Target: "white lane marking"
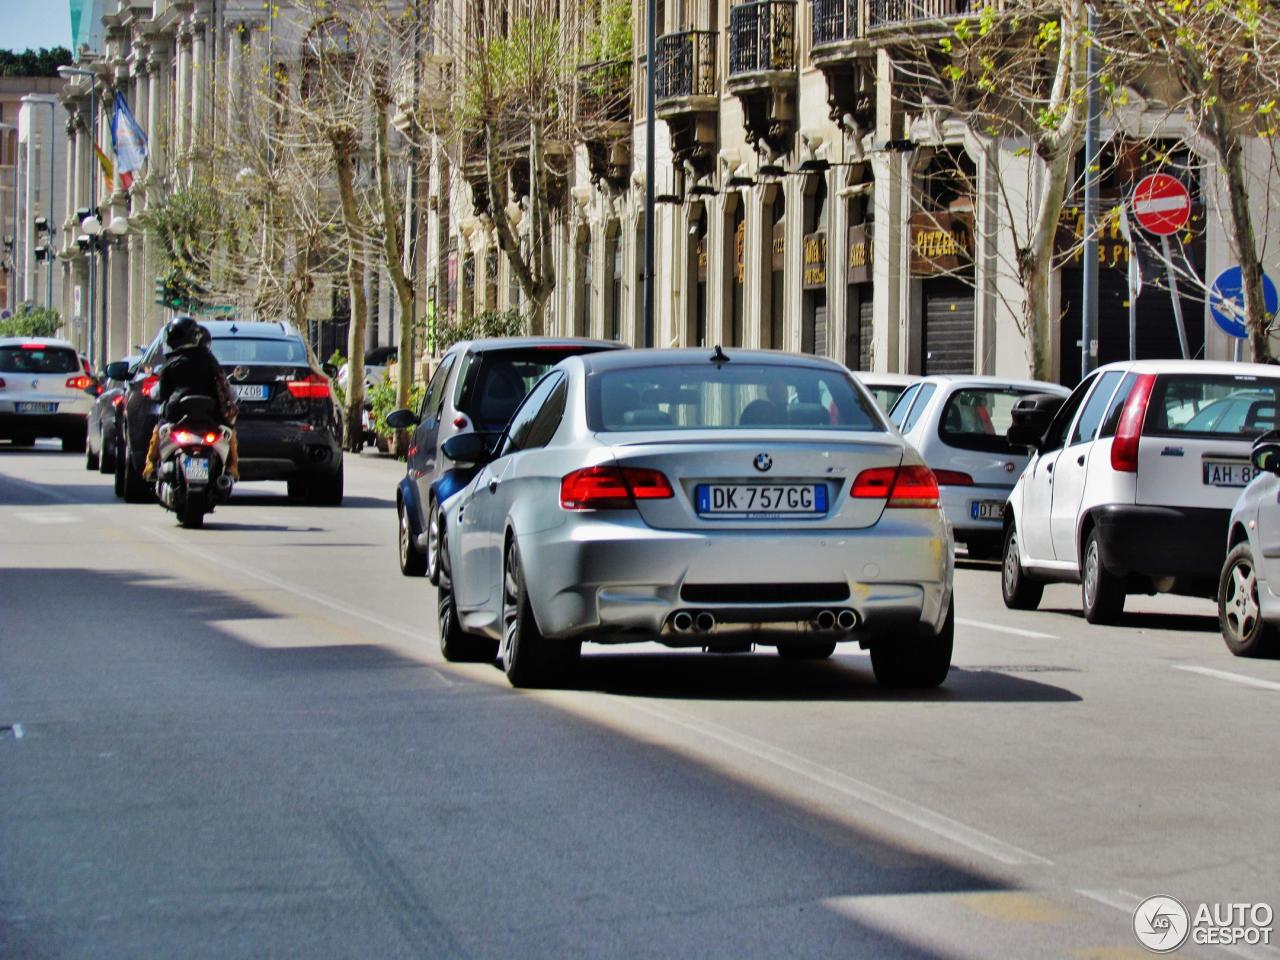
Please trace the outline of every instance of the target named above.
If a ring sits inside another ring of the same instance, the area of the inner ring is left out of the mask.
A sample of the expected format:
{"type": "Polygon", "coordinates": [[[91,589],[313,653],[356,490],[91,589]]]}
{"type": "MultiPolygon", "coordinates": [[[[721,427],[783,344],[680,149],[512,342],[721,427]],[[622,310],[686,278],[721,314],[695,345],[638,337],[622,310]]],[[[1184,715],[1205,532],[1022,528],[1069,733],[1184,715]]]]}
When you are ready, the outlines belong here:
{"type": "MultiPolygon", "coordinates": [[[[247,572],[242,565],[225,561],[207,552],[190,546],[156,529],[148,529],[147,532],[171,546],[205,561],[259,581],[339,612],[382,628],[419,643],[423,640],[423,634],[405,626],[370,615],[354,607],[336,601],[314,592],[297,587],[271,575],[257,571],[247,572]]],[[[456,684],[440,670],[426,664],[446,685],[451,687],[456,684]]]]}
{"type": "Polygon", "coordinates": [[[661,710],[618,697],[618,702],[671,724],[752,756],[928,831],[1006,865],[1038,864],[1052,866],[1052,861],[885,790],[808,760],[798,755],[701,718],[696,718],[668,707],[661,710]]]}
{"type": "MultiPolygon", "coordinates": [[[[1096,902],[1119,911],[1132,918],[1137,907],[1145,899],[1124,890],[1101,890],[1075,889],[1076,893],[1096,902]]],[[[1220,950],[1230,954],[1255,960],[1262,958],[1280,956],[1280,949],[1274,946],[1260,945],[1205,944],[1204,946],[1215,946],[1220,950]]],[[[1185,906],[1194,914],[1195,906],[1188,902],[1185,906]]]]}
{"type": "Polygon", "coordinates": [[[1058,640],[1058,636],[1023,629],[999,625],[987,622],[957,617],[955,623],[962,626],[988,630],[996,632],[1034,639],[1058,640]]]}
{"type": "Polygon", "coordinates": [[[35,524],[67,524],[77,522],[77,517],[69,513],[54,511],[40,511],[38,512],[23,512],[16,514],[17,518],[25,522],[35,524]]]}
{"type": "Polygon", "coordinates": [[[1280,682],[1269,681],[1231,672],[1205,667],[1190,665],[1174,665],[1174,669],[1195,673],[1237,683],[1246,686],[1276,691],[1280,691],[1280,682]]]}
{"type": "Polygon", "coordinates": [[[15,739],[22,739],[24,735],[23,726],[19,723],[14,723],[12,726],[13,733],[15,739]]]}

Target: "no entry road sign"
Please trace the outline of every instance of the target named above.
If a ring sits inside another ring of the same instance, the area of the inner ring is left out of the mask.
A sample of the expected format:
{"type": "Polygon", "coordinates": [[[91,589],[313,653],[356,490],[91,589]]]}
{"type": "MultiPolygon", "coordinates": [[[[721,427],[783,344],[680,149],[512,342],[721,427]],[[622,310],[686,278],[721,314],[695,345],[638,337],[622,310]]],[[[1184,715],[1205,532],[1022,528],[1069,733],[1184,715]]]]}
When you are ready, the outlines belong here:
{"type": "Polygon", "coordinates": [[[1142,179],[1135,188],[1131,202],[1135,219],[1144,230],[1159,236],[1169,236],[1181,229],[1189,220],[1191,203],[1188,190],[1179,180],[1166,174],[1152,174],[1142,179]]]}

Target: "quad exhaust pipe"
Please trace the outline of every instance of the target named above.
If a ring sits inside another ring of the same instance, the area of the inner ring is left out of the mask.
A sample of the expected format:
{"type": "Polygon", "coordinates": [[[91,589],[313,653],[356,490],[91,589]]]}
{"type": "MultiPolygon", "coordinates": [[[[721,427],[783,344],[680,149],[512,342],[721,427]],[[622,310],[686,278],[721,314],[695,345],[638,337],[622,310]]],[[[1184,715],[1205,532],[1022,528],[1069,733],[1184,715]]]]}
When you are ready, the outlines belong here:
{"type": "Polygon", "coordinates": [[[688,611],[679,611],[672,617],[672,626],[676,633],[686,633],[693,629],[693,617],[688,611]]]}
{"type": "Polygon", "coordinates": [[[710,632],[715,629],[716,623],[715,617],[710,612],[702,611],[697,614],[694,620],[694,626],[696,631],[700,633],[710,632]]]}
{"type": "Polygon", "coordinates": [[[715,616],[706,611],[693,612],[682,610],[674,614],[671,620],[672,629],[678,633],[687,633],[691,632],[704,633],[713,631],[716,626],[715,616]]]}
{"type": "MultiPolygon", "coordinates": [[[[672,631],[679,634],[698,633],[710,633],[716,629],[717,623],[715,616],[710,611],[695,611],[681,610],[672,615],[670,623],[672,631]]],[[[813,628],[820,631],[829,632],[835,631],[846,632],[852,631],[857,625],[858,619],[856,612],[850,609],[831,610],[826,609],[818,612],[810,622],[813,628]]]]}

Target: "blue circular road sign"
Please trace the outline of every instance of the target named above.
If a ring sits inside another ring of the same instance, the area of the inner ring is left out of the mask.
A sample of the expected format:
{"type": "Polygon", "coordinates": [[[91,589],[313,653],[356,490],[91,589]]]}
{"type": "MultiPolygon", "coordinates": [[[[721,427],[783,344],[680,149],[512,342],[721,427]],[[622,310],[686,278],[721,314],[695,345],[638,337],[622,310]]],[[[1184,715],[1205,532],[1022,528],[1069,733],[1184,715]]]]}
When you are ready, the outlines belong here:
{"type": "MultiPolygon", "coordinates": [[[[1209,305],[1213,318],[1220,328],[1230,336],[1245,339],[1248,335],[1245,319],[1242,271],[1238,265],[1225,270],[1218,275],[1210,290],[1209,305]]],[[[1264,273],[1263,280],[1264,305],[1268,314],[1275,315],[1280,307],[1280,295],[1275,284],[1269,276],[1264,273]]]]}

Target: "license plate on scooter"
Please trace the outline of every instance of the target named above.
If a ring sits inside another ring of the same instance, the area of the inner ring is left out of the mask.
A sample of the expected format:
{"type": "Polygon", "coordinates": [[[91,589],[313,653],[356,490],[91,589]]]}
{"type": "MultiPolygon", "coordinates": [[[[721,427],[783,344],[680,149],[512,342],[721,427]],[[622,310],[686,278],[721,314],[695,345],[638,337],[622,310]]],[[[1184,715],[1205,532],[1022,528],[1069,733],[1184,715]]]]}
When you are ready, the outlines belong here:
{"type": "Polygon", "coordinates": [[[180,462],[184,477],[189,481],[207,481],[209,477],[209,462],[207,458],[183,455],[180,462]]]}

